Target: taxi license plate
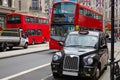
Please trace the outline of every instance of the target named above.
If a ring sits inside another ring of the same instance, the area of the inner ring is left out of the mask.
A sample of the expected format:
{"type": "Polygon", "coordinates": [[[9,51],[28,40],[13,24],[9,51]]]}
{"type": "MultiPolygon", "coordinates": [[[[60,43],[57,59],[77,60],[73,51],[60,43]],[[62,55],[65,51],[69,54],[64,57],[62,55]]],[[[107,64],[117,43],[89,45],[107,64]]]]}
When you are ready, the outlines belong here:
{"type": "Polygon", "coordinates": [[[73,72],[63,71],[63,75],[67,75],[74,76],[78,76],[78,73],[77,72],[73,72]]]}

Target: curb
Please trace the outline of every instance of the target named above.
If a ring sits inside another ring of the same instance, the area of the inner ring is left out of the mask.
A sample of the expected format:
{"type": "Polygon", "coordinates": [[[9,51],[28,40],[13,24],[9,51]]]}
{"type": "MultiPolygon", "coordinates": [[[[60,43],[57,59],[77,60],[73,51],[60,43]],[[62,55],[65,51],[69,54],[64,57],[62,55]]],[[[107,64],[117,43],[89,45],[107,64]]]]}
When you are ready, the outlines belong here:
{"type": "Polygon", "coordinates": [[[30,45],[27,49],[23,49],[10,51],[0,52],[0,59],[3,59],[12,57],[24,55],[29,54],[40,52],[45,51],[51,50],[49,48],[49,43],[46,44],[42,44],[34,45],[30,45]]]}
{"type": "Polygon", "coordinates": [[[35,53],[39,52],[48,51],[50,49],[46,49],[44,50],[36,51],[23,53],[24,54],[17,54],[8,56],[0,57],[0,59],[10,58],[13,57],[25,55],[35,53]]]}

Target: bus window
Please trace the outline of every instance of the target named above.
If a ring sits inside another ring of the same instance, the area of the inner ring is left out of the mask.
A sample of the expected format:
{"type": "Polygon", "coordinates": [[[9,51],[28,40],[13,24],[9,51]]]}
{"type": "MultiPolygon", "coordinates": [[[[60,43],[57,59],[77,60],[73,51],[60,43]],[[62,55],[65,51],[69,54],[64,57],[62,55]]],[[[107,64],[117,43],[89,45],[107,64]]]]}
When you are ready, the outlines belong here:
{"type": "Polygon", "coordinates": [[[8,17],[8,21],[7,22],[8,24],[12,24],[21,23],[21,20],[20,15],[11,15],[9,16],[8,17]]]}
{"type": "Polygon", "coordinates": [[[75,30],[75,26],[73,25],[52,25],[51,28],[50,34],[51,32],[51,38],[55,39],[56,40],[62,40],[63,41],[66,35],[70,32],[75,30]],[[61,28],[61,26],[62,26],[62,27],[61,28]]]}
{"type": "Polygon", "coordinates": [[[38,22],[38,23],[42,23],[42,21],[39,17],[38,22]]]}
{"type": "Polygon", "coordinates": [[[75,8],[76,8],[75,4],[69,3],[61,3],[54,6],[54,14],[61,14],[65,13],[74,14],[75,12],[75,8]]]}
{"type": "Polygon", "coordinates": [[[35,30],[31,30],[31,35],[34,36],[35,34],[35,30]]]}
{"type": "Polygon", "coordinates": [[[80,8],[80,14],[83,15],[84,15],[84,11],[83,8],[80,8]]]}
{"type": "Polygon", "coordinates": [[[36,33],[37,35],[41,35],[42,34],[41,30],[37,30],[36,33]]]}

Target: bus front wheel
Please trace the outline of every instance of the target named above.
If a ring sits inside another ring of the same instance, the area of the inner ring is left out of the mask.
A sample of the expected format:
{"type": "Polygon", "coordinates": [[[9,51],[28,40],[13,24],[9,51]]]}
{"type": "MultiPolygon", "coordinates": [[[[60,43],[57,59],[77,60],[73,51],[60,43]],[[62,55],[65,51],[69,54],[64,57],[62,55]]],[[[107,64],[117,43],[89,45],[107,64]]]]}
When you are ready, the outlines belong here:
{"type": "Polygon", "coordinates": [[[34,39],[33,41],[32,39],[32,45],[36,44],[35,43],[34,39]]]}
{"type": "Polygon", "coordinates": [[[43,43],[46,43],[47,41],[45,37],[43,43]]]}
{"type": "Polygon", "coordinates": [[[24,47],[22,48],[27,49],[28,47],[28,43],[25,43],[24,47]]]}

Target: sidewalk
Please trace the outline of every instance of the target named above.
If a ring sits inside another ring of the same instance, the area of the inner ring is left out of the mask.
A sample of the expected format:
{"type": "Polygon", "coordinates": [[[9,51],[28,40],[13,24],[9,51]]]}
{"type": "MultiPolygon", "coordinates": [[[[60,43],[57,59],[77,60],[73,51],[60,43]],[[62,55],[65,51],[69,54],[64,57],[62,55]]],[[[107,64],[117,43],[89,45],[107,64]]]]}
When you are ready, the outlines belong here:
{"type": "Polygon", "coordinates": [[[26,54],[30,53],[29,54],[33,52],[37,52],[47,50],[49,50],[49,43],[44,44],[46,43],[41,43],[43,44],[30,45],[29,45],[27,49],[23,49],[22,47],[16,47],[12,49],[16,49],[17,50],[13,50],[2,52],[0,52],[0,59],[1,59],[14,56],[18,55],[22,55],[26,54]]]}

